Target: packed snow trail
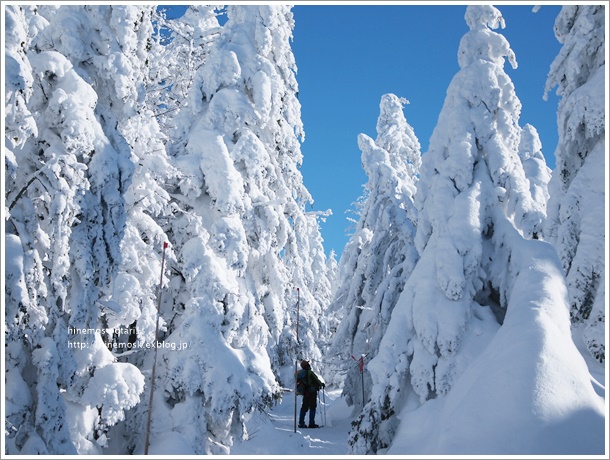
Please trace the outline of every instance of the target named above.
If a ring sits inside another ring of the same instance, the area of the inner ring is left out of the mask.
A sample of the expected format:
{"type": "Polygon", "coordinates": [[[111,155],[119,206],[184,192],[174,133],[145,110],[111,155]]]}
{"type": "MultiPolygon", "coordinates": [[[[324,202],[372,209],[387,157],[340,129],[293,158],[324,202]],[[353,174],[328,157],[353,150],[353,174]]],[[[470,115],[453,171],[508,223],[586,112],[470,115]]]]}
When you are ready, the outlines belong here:
{"type": "MultiPolygon", "coordinates": [[[[282,401],[264,414],[258,413],[247,424],[250,439],[235,444],[231,449],[231,455],[318,455],[326,458],[330,455],[347,455],[347,436],[351,423],[351,410],[341,397],[341,389],[331,389],[326,391],[324,396],[319,392],[319,402],[316,415],[316,421],[321,427],[317,429],[299,428],[294,433],[294,393],[290,390],[284,391],[282,401]],[[324,407],[327,411],[324,419],[324,407]]],[[[297,412],[300,408],[302,397],[298,397],[297,404],[297,412]]]]}

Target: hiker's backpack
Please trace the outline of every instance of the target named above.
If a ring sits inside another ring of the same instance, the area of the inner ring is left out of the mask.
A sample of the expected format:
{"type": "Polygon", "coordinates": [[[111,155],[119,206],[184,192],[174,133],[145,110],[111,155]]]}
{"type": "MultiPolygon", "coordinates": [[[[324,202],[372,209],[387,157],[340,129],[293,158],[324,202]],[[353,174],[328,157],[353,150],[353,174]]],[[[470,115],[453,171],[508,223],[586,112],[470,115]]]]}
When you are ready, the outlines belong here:
{"type": "Polygon", "coordinates": [[[302,369],[297,372],[296,378],[297,384],[297,395],[302,395],[306,392],[305,391],[308,386],[308,384],[307,380],[308,374],[307,370],[303,369],[302,369]]]}

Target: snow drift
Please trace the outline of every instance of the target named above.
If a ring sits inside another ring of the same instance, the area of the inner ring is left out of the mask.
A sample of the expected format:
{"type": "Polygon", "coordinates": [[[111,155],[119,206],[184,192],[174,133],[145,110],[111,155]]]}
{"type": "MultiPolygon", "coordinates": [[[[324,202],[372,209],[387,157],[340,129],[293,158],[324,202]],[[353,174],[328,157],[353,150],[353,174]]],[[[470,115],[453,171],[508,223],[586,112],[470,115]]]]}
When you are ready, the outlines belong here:
{"type": "Polygon", "coordinates": [[[447,395],[427,402],[413,411],[408,404],[399,416],[401,423],[388,454],[517,455],[598,455],[604,453],[605,437],[605,404],[603,394],[598,394],[583,358],[572,341],[566,285],[560,263],[552,246],[539,241],[526,241],[513,264],[518,272],[504,322],[489,344],[464,372],[447,395]]]}

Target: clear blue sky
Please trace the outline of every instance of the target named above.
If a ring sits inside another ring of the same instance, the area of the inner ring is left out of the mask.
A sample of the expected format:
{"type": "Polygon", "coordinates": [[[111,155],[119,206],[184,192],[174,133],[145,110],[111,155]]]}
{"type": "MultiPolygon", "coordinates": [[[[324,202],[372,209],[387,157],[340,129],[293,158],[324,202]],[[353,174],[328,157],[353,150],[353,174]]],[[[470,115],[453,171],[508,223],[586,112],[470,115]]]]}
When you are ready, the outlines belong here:
{"type": "MultiPolygon", "coordinates": [[[[315,200],[313,210],[331,209],[333,213],[321,226],[327,255],[333,248],[339,257],[349,238],[351,224],[346,218],[358,218],[348,210],[354,210],[353,204],[362,194],[367,178],[362,169],[356,135],[364,132],[375,139],[380,97],[386,93],[393,93],[410,101],[403,109],[408,122],[412,126],[425,154],[451,79],[459,69],[457,55],[460,39],[469,30],[464,19],[466,5],[419,5],[397,2],[393,5],[318,4],[300,3],[293,7],[295,23],[292,47],[298,69],[297,77],[305,134],[302,150],[304,157],[302,169],[305,184],[315,200]]],[[[505,68],[515,85],[517,95],[522,103],[521,126],[530,123],[539,131],[548,165],[554,167],[554,152],[557,142],[556,112],[558,100],[553,89],[547,101],[543,100],[544,88],[550,65],[561,48],[553,33],[554,21],[561,7],[543,3],[538,13],[532,13],[532,6],[496,5],[505,18],[506,28],[495,30],[508,38],[519,65],[514,71],[507,62],[505,68]]]]}

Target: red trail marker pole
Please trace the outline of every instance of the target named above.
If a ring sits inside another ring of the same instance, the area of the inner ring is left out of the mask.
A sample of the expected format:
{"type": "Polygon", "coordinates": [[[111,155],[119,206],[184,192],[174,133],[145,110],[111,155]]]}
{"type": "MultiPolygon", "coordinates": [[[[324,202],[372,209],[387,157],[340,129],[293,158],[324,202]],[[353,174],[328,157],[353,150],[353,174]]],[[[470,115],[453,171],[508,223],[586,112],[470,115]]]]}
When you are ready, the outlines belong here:
{"type": "Polygon", "coordinates": [[[364,355],[365,357],[364,353],[359,359],[356,359],[352,354],[352,358],[358,362],[358,364],[359,370],[361,374],[362,388],[362,393],[363,407],[364,409],[365,402],[364,381],[364,376],[363,372],[364,366],[364,355]]]}
{"type": "MultiPolygon", "coordinates": [[[[149,400],[145,441],[144,454],[148,455],[151,420],[153,397],[155,382],[155,377],[157,354],[158,347],[157,347],[155,342],[154,352],[154,358],[151,377],[151,386],[149,400]]],[[[158,289],[158,299],[156,323],[155,336],[155,341],[157,340],[158,336],[159,322],[161,299],[161,291],[163,278],[165,254],[165,251],[168,246],[168,242],[164,242],[163,246],[161,270],[160,281],[158,289]]]]}
{"type": "MultiPolygon", "coordinates": [[[[297,430],[297,390],[298,382],[297,384],[298,361],[298,354],[295,359],[295,391],[294,414],[294,434],[297,430]]],[[[300,290],[297,286],[297,310],[296,329],[296,333],[297,351],[298,353],[299,339],[299,320],[300,298],[300,290]]]]}

